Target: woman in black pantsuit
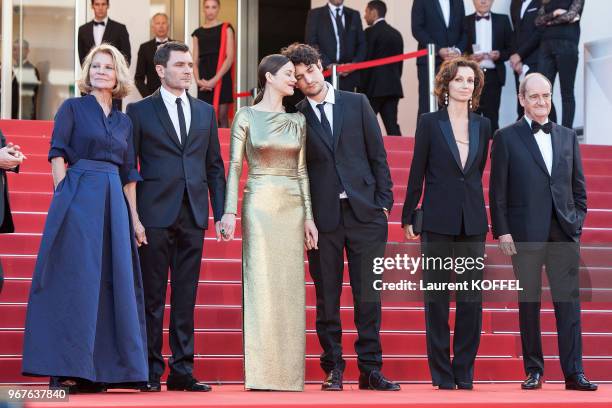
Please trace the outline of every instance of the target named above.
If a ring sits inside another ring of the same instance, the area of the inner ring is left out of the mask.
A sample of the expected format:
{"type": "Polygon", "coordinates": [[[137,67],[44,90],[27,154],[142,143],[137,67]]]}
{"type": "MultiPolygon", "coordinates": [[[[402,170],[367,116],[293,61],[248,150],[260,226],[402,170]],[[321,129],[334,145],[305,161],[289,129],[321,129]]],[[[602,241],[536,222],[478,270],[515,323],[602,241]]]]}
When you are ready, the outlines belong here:
{"type": "MultiPolygon", "coordinates": [[[[427,257],[479,258],[484,256],[485,242],[488,225],[482,186],[482,176],[487,159],[491,128],[489,120],[470,111],[477,108],[485,77],[477,64],[461,57],[444,63],[436,77],[436,94],[443,109],[422,115],[417,126],[414,152],[402,216],[402,223],[407,240],[419,237],[413,231],[413,215],[421,197],[424,182],[423,216],[421,240],[423,254],[427,257]]],[[[443,389],[472,389],[474,361],[479,347],[482,313],[481,293],[477,291],[457,291],[456,317],[453,342],[454,360],[450,360],[449,291],[440,290],[435,292],[426,292],[424,297],[425,309],[427,351],[433,385],[443,389]]],[[[455,279],[452,278],[452,270],[438,269],[431,265],[423,271],[424,283],[461,282],[482,278],[483,268],[473,267],[455,270],[455,279]]]]}

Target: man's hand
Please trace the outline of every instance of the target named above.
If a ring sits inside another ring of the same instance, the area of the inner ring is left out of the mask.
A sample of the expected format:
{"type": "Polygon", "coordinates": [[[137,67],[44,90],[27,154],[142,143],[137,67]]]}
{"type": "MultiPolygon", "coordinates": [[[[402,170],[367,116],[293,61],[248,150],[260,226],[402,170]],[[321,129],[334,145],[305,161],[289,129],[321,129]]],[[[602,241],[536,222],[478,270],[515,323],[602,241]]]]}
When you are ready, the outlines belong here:
{"type": "Polygon", "coordinates": [[[478,53],[470,55],[470,59],[476,62],[480,62],[485,59],[485,54],[483,53],[478,53]]]}
{"type": "Polygon", "coordinates": [[[216,223],[215,221],[215,231],[217,242],[220,242],[223,238],[221,231],[223,229],[221,223],[221,221],[217,221],[216,223]]]}
{"type": "Polygon", "coordinates": [[[25,157],[20,151],[17,145],[17,148],[11,144],[10,144],[0,149],[0,169],[9,170],[14,168],[21,164],[25,157]]]}
{"type": "Polygon", "coordinates": [[[519,62],[513,66],[513,70],[519,75],[521,75],[523,67],[523,63],[521,62],[519,62]]]}
{"type": "Polygon", "coordinates": [[[516,70],[515,66],[522,61],[522,60],[519,54],[517,53],[513,54],[512,54],[509,59],[510,63],[511,66],[516,70]]]}
{"type": "Polygon", "coordinates": [[[517,253],[513,239],[511,235],[512,234],[507,234],[499,236],[499,247],[503,254],[507,256],[510,256],[518,254],[517,253]]]}
{"type": "Polygon", "coordinates": [[[134,221],[134,230],[137,243],[138,247],[142,246],[143,245],[148,245],[147,236],[146,238],[145,228],[139,220],[134,221]]]}
{"type": "Polygon", "coordinates": [[[493,50],[488,54],[490,59],[493,61],[495,61],[499,60],[500,56],[501,56],[500,51],[496,50],[493,50]]]}

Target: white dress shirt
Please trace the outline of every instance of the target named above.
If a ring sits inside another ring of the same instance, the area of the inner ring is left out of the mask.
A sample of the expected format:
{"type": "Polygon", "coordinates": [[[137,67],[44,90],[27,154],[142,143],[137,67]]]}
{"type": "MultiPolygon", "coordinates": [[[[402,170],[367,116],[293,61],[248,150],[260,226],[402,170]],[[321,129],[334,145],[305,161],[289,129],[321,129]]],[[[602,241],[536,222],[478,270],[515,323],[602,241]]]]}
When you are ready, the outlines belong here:
{"type": "Polygon", "coordinates": [[[328,6],[330,10],[330,14],[332,23],[334,29],[336,40],[336,61],[340,61],[340,39],[336,22],[336,9],[339,9],[342,21],[342,23],[346,30],[346,21],[344,11],[344,5],[335,6],[328,2],[328,6]]]}
{"type": "MultiPolygon", "coordinates": [[[[179,121],[177,104],[176,102],[177,96],[171,93],[162,86],[161,85],[160,91],[163,101],[169,115],[179,141],[182,143],[179,121]]],[[[180,97],[185,118],[186,130],[187,134],[189,133],[191,118],[191,109],[188,97],[184,90],[180,97]]]]}
{"type": "MultiPolygon", "coordinates": [[[[552,174],[553,154],[551,134],[547,134],[540,129],[534,136],[535,139],[549,174],[550,175],[552,174]]],[[[524,118],[531,128],[532,120],[526,116],[524,118]]],[[[548,120],[544,123],[544,124],[548,123],[548,120]]]]}
{"type": "Polygon", "coordinates": [[[451,8],[450,4],[450,0],[438,0],[443,14],[445,23],[447,28],[449,27],[450,21],[451,8]]]}
{"type": "MultiPolygon", "coordinates": [[[[93,28],[93,33],[95,45],[98,46],[102,43],[102,41],[104,34],[106,28],[108,24],[108,16],[103,20],[104,24],[105,25],[94,25],[93,28]]],[[[98,21],[94,19],[94,22],[98,21]]]]}
{"type": "Polygon", "coordinates": [[[532,0],[523,0],[521,8],[520,16],[521,20],[523,18],[526,11],[528,7],[532,0]]]}
{"type": "MultiPolygon", "coordinates": [[[[333,107],[335,103],[335,94],[334,89],[332,85],[326,82],[327,88],[327,93],[322,103],[325,102],[324,109],[325,114],[333,133],[333,107]]],[[[308,96],[307,99],[319,121],[321,121],[321,113],[317,107],[317,105],[320,103],[312,99],[308,96]]],[[[349,198],[344,190],[339,196],[340,199],[344,199],[349,198]]]]}
{"type": "MultiPolygon", "coordinates": [[[[492,51],[492,17],[489,12],[489,20],[483,18],[479,21],[475,20],[475,27],[477,51],[474,49],[475,53],[483,53],[488,53],[492,51]]],[[[491,59],[485,58],[480,63],[480,67],[483,68],[491,69],[495,68],[495,63],[491,59]]],[[[476,13],[476,17],[480,15],[479,13],[476,13]]]]}

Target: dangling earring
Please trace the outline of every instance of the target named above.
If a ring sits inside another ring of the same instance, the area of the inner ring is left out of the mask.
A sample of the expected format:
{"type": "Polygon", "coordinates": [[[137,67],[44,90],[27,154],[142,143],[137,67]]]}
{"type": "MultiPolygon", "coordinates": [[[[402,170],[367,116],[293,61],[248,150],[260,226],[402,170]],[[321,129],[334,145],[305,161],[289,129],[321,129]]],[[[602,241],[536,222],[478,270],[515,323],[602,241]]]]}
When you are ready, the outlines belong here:
{"type": "Polygon", "coordinates": [[[470,98],[469,101],[469,110],[472,110],[473,108],[472,102],[472,98],[470,98]]]}
{"type": "Polygon", "coordinates": [[[444,96],[444,105],[447,106],[448,106],[449,102],[449,98],[448,93],[445,93],[444,96]]]}

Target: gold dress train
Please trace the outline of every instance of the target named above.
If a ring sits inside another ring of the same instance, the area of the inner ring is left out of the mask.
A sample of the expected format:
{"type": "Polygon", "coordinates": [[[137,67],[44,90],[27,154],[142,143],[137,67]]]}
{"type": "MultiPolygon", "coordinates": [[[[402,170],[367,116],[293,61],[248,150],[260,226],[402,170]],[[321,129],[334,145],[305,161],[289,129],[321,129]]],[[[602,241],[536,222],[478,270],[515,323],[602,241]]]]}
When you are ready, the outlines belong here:
{"type": "Polygon", "coordinates": [[[312,219],[308,179],[305,160],[306,121],[302,113],[281,113],[258,111],[245,106],[236,113],[231,132],[230,161],[225,206],[225,213],[237,213],[239,182],[244,156],[248,166],[248,176],[244,190],[241,215],[242,225],[243,324],[245,389],[302,391],[304,387],[305,355],[305,314],[304,219],[312,219]]]}

